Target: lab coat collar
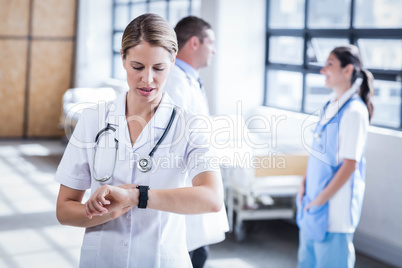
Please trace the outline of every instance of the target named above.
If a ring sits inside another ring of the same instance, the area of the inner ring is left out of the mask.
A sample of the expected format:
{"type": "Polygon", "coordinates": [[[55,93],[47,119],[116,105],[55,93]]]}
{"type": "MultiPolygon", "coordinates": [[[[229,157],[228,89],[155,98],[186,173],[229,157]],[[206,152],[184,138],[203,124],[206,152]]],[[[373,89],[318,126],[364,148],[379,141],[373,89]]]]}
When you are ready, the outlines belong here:
{"type": "MultiPolygon", "coordinates": [[[[170,118],[174,105],[173,101],[167,93],[163,91],[161,101],[155,113],[152,117],[149,123],[152,127],[160,128],[165,129],[170,118]]],[[[127,123],[126,122],[126,117],[125,113],[126,109],[126,103],[127,91],[117,96],[115,100],[108,105],[108,113],[105,121],[110,124],[119,125],[123,122],[127,123]]]]}
{"type": "MultiPolygon", "coordinates": [[[[143,129],[141,133],[135,142],[133,146],[133,151],[136,151],[145,145],[152,147],[154,147],[157,142],[163,134],[163,133],[167,126],[172,113],[172,111],[174,106],[173,102],[167,93],[163,92],[162,98],[160,103],[155,113],[151,119],[148,123],[143,129]]],[[[126,123],[127,132],[128,134],[128,128],[126,123]]],[[[150,150],[153,148],[149,148],[149,152],[150,150]]]]}
{"type": "MultiPolygon", "coordinates": [[[[358,89],[359,84],[358,83],[354,83],[351,88],[350,88],[340,97],[338,101],[339,107],[340,107],[356,93],[358,89]]],[[[336,100],[336,95],[334,91],[330,96],[330,102],[335,102],[336,100]]]]}
{"type": "Polygon", "coordinates": [[[184,61],[178,58],[176,58],[175,65],[185,72],[188,75],[193,79],[197,81],[199,80],[199,74],[197,70],[193,67],[184,61]]]}
{"type": "Polygon", "coordinates": [[[352,86],[352,87],[345,92],[339,99],[340,100],[336,100],[336,93],[334,92],[330,94],[329,100],[325,106],[325,108],[322,112],[324,113],[321,120],[321,124],[325,124],[329,122],[339,111],[340,108],[351,98],[356,94],[357,94],[358,88],[360,84],[358,82],[360,81],[356,81],[352,86]],[[330,105],[336,105],[337,109],[331,112],[327,112],[329,104],[330,105]]]}
{"type": "Polygon", "coordinates": [[[152,144],[154,143],[154,139],[158,140],[162,134],[168,123],[173,110],[174,104],[170,97],[169,97],[167,93],[163,92],[162,98],[160,103],[155,113],[147,124],[144,128],[132,147],[125,113],[126,109],[126,102],[127,92],[118,96],[109,106],[109,114],[107,115],[106,122],[111,124],[117,126],[118,131],[117,132],[119,142],[123,143],[125,148],[136,151],[137,150],[150,142],[152,144]],[[155,132],[151,131],[151,128],[155,129],[155,132]],[[150,139],[151,135],[153,137],[150,139]]]}
{"type": "Polygon", "coordinates": [[[155,128],[166,129],[167,125],[169,121],[173,110],[174,104],[172,100],[169,95],[165,92],[163,92],[162,98],[160,103],[155,113],[151,119],[150,124],[151,126],[155,128]]]}

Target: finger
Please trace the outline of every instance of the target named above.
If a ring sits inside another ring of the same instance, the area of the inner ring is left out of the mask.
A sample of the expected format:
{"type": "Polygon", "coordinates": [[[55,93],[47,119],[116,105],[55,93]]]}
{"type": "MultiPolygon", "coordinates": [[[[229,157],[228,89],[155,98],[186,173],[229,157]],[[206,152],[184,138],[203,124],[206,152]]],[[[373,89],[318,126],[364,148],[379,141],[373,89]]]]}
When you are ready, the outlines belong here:
{"type": "Polygon", "coordinates": [[[86,202],[84,205],[85,213],[86,217],[90,218],[90,214],[88,209],[88,205],[86,202]]]}
{"type": "Polygon", "coordinates": [[[102,201],[103,205],[110,205],[111,203],[108,199],[104,199],[104,201],[102,201]]]}
{"type": "Polygon", "coordinates": [[[90,220],[96,213],[95,209],[94,209],[92,204],[92,200],[88,200],[87,203],[88,211],[90,218],[89,216],[90,220]]]}
{"type": "Polygon", "coordinates": [[[103,214],[104,213],[100,210],[99,209],[100,205],[99,204],[96,200],[91,200],[87,202],[89,203],[88,204],[91,214],[93,215],[91,216],[96,215],[98,216],[103,214]]]}
{"type": "MultiPolygon", "coordinates": [[[[101,190],[99,194],[98,195],[98,201],[101,207],[103,207],[103,205],[108,205],[110,204],[110,200],[106,199],[107,196],[111,194],[112,189],[108,186],[104,186],[101,190]]],[[[102,208],[99,209],[103,210],[102,208]]]]}
{"type": "Polygon", "coordinates": [[[108,194],[110,194],[111,189],[110,191],[109,187],[101,187],[103,188],[99,188],[99,192],[94,195],[94,202],[93,204],[96,209],[99,213],[103,213],[107,212],[107,209],[103,206],[110,204],[110,201],[105,198],[108,194]]]}
{"type": "Polygon", "coordinates": [[[93,213],[90,207],[90,203],[88,202],[86,203],[85,204],[85,208],[86,214],[89,219],[92,219],[93,215],[93,213]]]}
{"type": "Polygon", "coordinates": [[[100,209],[102,211],[104,211],[104,207],[102,206],[106,205],[109,205],[110,203],[110,201],[105,198],[107,197],[103,196],[100,196],[97,203],[98,203],[99,206],[97,206],[99,210],[100,209]]]}
{"type": "Polygon", "coordinates": [[[91,202],[93,203],[92,204],[94,208],[96,213],[100,215],[101,215],[107,211],[107,209],[103,207],[103,206],[102,202],[95,200],[91,202]]]}

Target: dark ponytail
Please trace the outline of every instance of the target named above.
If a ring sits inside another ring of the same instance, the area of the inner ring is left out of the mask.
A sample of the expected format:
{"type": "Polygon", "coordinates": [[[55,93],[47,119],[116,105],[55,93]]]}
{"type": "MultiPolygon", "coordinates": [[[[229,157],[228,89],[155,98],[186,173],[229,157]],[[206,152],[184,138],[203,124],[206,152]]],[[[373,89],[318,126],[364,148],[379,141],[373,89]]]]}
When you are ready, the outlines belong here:
{"type": "Polygon", "coordinates": [[[360,87],[359,94],[363,101],[366,105],[368,110],[369,116],[369,120],[371,120],[373,113],[374,107],[371,101],[371,98],[374,92],[373,83],[374,78],[370,71],[364,69],[362,70],[361,71],[362,79],[363,79],[362,83],[360,87]]]}
{"type": "Polygon", "coordinates": [[[367,107],[369,115],[369,120],[371,120],[373,113],[374,107],[371,101],[371,98],[374,92],[373,83],[374,78],[372,74],[367,70],[363,69],[361,57],[357,47],[353,45],[347,45],[349,46],[337,47],[330,52],[340,61],[342,69],[349,64],[353,64],[353,71],[351,79],[351,85],[355,82],[357,78],[361,77],[363,80],[358,93],[367,107]]]}

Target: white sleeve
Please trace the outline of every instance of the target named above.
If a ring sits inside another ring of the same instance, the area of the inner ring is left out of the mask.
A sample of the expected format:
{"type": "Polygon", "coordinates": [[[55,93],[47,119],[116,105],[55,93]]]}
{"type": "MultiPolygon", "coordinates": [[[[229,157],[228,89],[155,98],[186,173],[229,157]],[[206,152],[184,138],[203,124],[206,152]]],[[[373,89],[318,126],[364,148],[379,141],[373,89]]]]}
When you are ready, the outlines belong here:
{"type": "MultiPolygon", "coordinates": [[[[213,171],[219,173],[220,177],[220,165],[218,157],[216,157],[214,149],[210,146],[210,142],[209,135],[204,131],[205,127],[197,122],[191,129],[188,136],[187,141],[187,146],[186,153],[188,176],[191,181],[196,175],[206,171],[213,171]]],[[[203,116],[201,122],[206,118],[203,116]]]]}
{"type": "Polygon", "coordinates": [[[80,117],[61,160],[56,172],[54,180],[61,184],[73,189],[80,190],[85,190],[91,188],[91,177],[87,154],[88,150],[92,150],[93,141],[90,141],[86,135],[85,111],[80,117]]]}
{"type": "Polygon", "coordinates": [[[353,160],[360,161],[365,148],[369,123],[368,118],[368,112],[366,107],[360,103],[354,103],[345,111],[340,123],[339,138],[339,159],[349,159],[353,160]]]}

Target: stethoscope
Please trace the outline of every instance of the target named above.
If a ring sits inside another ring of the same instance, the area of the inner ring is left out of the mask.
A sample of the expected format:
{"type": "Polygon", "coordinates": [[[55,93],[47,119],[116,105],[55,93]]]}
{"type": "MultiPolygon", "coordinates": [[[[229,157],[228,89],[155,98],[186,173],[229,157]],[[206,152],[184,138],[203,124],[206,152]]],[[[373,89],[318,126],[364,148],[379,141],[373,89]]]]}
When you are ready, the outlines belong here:
{"type": "MultiPolygon", "coordinates": [[[[314,133],[314,138],[317,144],[319,149],[322,150],[323,146],[321,142],[323,131],[324,133],[325,129],[330,122],[332,121],[335,116],[334,116],[327,122],[323,125],[322,125],[319,123],[321,126],[321,130],[314,133]]],[[[324,106],[322,114],[320,118],[320,123],[322,119],[322,118],[325,114],[326,110],[328,107],[330,103],[330,101],[328,101],[324,106]]],[[[347,103],[353,99],[355,98],[352,96],[338,109],[338,113],[340,112],[347,103]]]]}
{"type": "MultiPolygon", "coordinates": [[[[118,140],[114,137],[115,144],[114,163],[110,175],[106,175],[102,177],[98,177],[95,168],[95,164],[96,154],[99,143],[100,136],[105,134],[109,131],[115,132],[117,130],[108,123],[107,126],[98,132],[95,138],[95,143],[94,148],[92,168],[93,168],[93,179],[100,182],[104,182],[108,180],[113,176],[116,165],[118,148],[118,140]]],[[[145,173],[151,170],[153,165],[152,164],[152,158],[154,154],[166,136],[170,129],[176,114],[176,107],[173,107],[173,110],[170,119],[166,128],[162,135],[156,144],[148,155],[144,157],[140,158],[137,164],[137,168],[142,172],[145,173]]]]}

